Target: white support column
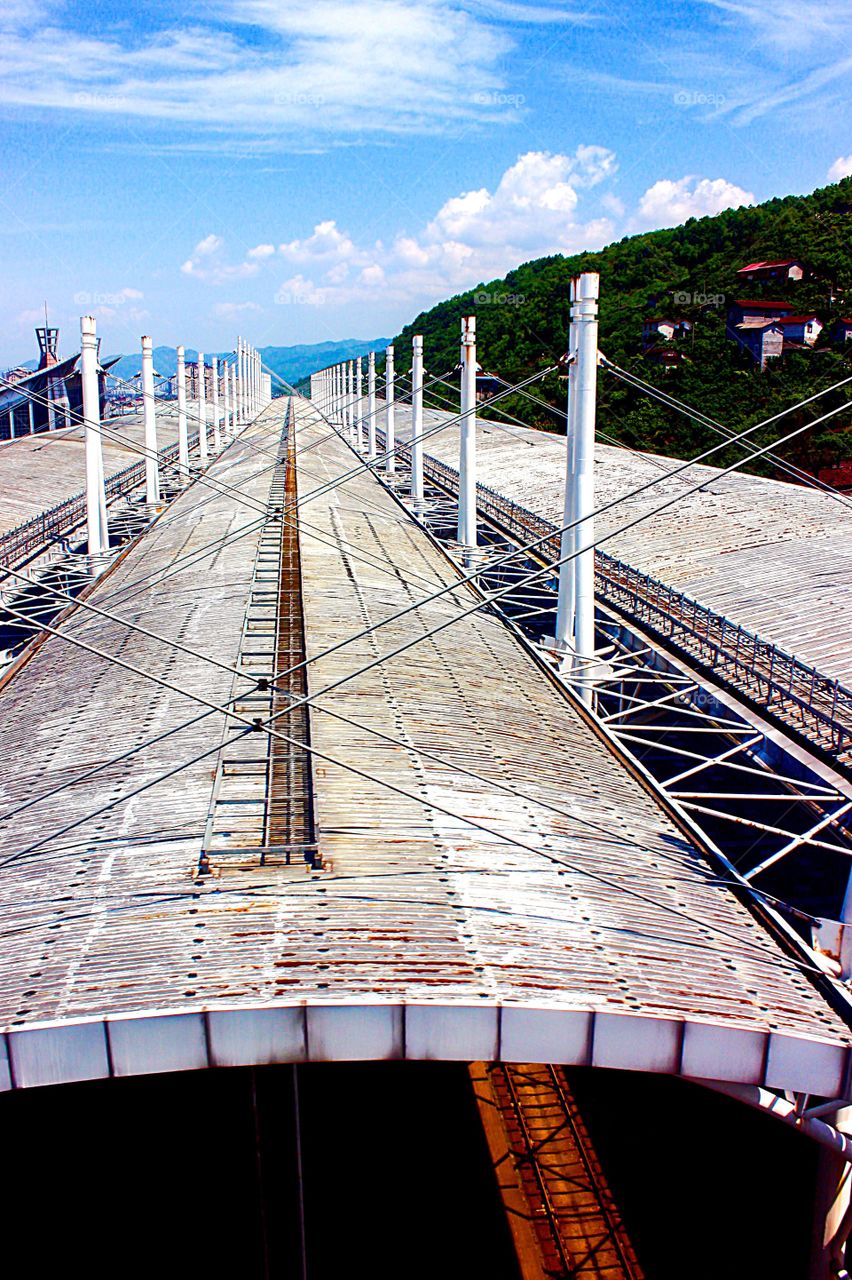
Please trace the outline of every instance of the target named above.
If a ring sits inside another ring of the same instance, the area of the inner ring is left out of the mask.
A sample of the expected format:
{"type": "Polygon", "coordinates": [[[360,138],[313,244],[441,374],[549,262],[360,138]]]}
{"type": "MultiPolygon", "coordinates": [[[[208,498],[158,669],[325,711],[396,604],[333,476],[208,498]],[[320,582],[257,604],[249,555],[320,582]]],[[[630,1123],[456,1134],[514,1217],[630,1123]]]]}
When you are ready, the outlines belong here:
{"type": "Polygon", "coordinates": [[[386,385],[385,389],[386,407],[386,452],[385,469],[387,474],[392,474],[396,470],[395,447],[395,388],[394,349],[392,345],[386,348],[386,385]]]}
{"type": "Polygon", "coordinates": [[[461,410],[459,460],[459,480],[458,541],[463,547],[472,548],[477,545],[477,521],[476,498],[477,469],[476,462],[476,321],[474,316],[462,317],[461,328],[461,410]]]}
{"type": "Polygon", "coordinates": [[[361,455],[364,451],[363,424],[363,381],[362,358],[358,357],[356,361],[355,416],[356,448],[361,455]]]}
{"type": "Polygon", "coordinates": [[[583,682],[579,693],[589,707],[593,702],[591,680],[593,675],[595,631],[594,524],[594,456],[598,351],[598,311],[599,277],[598,273],[584,273],[577,280],[571,324],[577,326],[575,449],[575,517],[578,521],[576,546],[575,631],[576,672],[583,682]]]}
{"type": "Polygon", "coordinates": [[[216,357],[212,357],[212,395],[213,417],[214,451],[217,455],[221,450],[221,438],[219,412],[219,385],[218,362],[216,357]]]}
{"type": "Polygon", "coordinates": [[[177,384],[178,406],[178,446],[179,476],[181,484],[189,483],[189,461],[186,394],[185,350],[183,346],[177,346],[177,384]]]}
{"type": "Polygon", "coordinates": [[[242,400],[243,410],[243,420],[246,424],[250,420],[251,412],[250,371],[249,346],[247,342],[243,341],[242,346],[242,370],[243,392],[242,400]]]}
{"type": "Polygon", "coordinates": [[[108,545],[108,530],[102,523],[102,514],[105,504],[101,502],[102,472],[102,441],[100,429],[100,395],[95,317],[85,316],[81,318],[81,361],[82,405],[85,424],[85,442],[88,555],[93,556],[104,554],[108,545]]]}
{"type": "Polygon", "coordinates": [[[35,434],[33,406],[33,401],[30,397],[27,402],[28,406],[29,434],[35,434]]]}
{"type": "Polygon", "coordinates": [[[375,354],[372,350],[368,355],[367,402],[367,420],[368,460],[375,460],[377,455],[376,436],[376,386],[375,363],[375,354]]]}
{"type": "Polygon", "coordinates": [[[199,351],[197,363],[198,393],[199,445],[200,466],[206,467],[208,460],[207,422],[206,413],[205,365],[203,353],[199,351]]]}
{"type": "Polygon", "coordinates": [[[415,504],[421,504],[424,496],[423,475],[423,451],[422,444],[423,422],[423,336],[414,334],[412,342],[413,351],[411,380],[412,394],[411,469],[410,494],[415,504]]]}
{"type": "Polygon", "coordinates": [[[348,440],[350,437],[350,410],[348,380],[348,367],[346,362],[342,362],[340,367],[341,373],[341,418],[343,434],[348,440]]]}
{"type": "Polygon", "coordinates": [[[354,361],[348,361],[347,366],[348,412],[348,432],[350,444],[357,445],[357,440],[355,434],[355,403],[354,388],[355,384],[354,365],[354,361]]]}
{"type": "Polygon", "coordinates": [[[243,424],[245,417],[245,386],[243,360],[243,347],[242,338],[238,336],[236,352],[236,411],[238,424],[243,424]]]}
{"type": "MultiPolygon", "coordinates": [[[[560,542],[560,565],[558,587],[556,629],[555,638],[557,651],[561,654],[574,650],[576,565],[573,557],[577,544],[575,528],[571,527],[575,519],[575,457],[576,377],[577,373],[576,358],[577,326],[572,324],[569,328],[568,351],[568,390],[566,424],[566,457],[562,532],[560,542]]],[[[570,282],[570,307],[573,308],[575,297],[575,281],[570,282]]]]}
{"type": "Polygon", "coordinates": [[[151,336],[143,336],[141,340],[142,346],[142,386],[146,485],[146,503],[156,505],[160,500],[159,473],[159,464],[154,393],[153,349],[151,336]]]}
{"type": "MultiPolygon", "coordinates": [[[[98,470],[98,493],[100,520],[100,526],[104,552],[108,552],[109,548],[108,521],[106,499],[105,474],[102,441],[102,435],[100,441],[100,446],[97,452],[98,470]]],[[[100,396],[100,385],[99,387],[99,398],[100,396]]]]}
{"type": "Polygon", "coordinates": [[[225,442],[229,442],[232,438],[231,423],[230,371],[230,366],[227,361],[223,361],[223,430],[225,442]]]}

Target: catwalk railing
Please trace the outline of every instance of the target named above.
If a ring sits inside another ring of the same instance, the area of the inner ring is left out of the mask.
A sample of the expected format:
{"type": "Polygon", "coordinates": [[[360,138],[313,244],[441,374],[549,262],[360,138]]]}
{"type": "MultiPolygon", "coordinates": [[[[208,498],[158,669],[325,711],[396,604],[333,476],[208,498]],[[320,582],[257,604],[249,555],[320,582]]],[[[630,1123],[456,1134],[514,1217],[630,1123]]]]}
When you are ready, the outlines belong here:
{"type": "MultiPolygon", "coordinates": [[[[604,552],[596,550],[596,589],[599,597],[617,611],[664,640],[759,707],[772,714],[839,762],[852,763],[852,690],[775,645],[656,578],[604,552]]],[[[482,514],[525,542],[547,539],[537,550],[543,559],[557,560],[560,555],[559,527],[484,485],[477,485],[477,505],[482,514]]],[[[458,471],[426,455],[423,472],[436,484],[457,493],[458,471]]],[[[400,454],[408,460],[408,448],[400,445],[400,454]]]]}
{"type": "MultiPolygon", "coordinates": [[[[0,568],[15,568],[46,545],[59,540],[86,520],[86,495],[83,491],[0,536],[0,568]]],[[[145,459],[106,477],[105,486],[107,501],[125,495],[145,482],[145,459]]],[[[161,464],[168,464],[178,460],[178,444],[174,443],[159,452],[161,464]]],[[[199,436],[196,431],[189,439],[190,450],[197,446],[199,436]]]]}

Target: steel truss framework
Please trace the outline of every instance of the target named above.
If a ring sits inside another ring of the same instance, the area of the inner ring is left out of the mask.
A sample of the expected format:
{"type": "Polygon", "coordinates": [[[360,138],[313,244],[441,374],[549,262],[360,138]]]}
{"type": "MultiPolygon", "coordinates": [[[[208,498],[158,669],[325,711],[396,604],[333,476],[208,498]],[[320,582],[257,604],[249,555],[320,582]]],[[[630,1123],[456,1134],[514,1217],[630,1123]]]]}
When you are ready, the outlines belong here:
{"type": "MultiPolygon", "coordinates": [[[[60,536],[53,527],[30,545],[30,556],[21,562],[22,574],[10,562],[5,572],[0,566],[0,675],[12,665],[31,641],[69,607],[68,595],[75,597],[105,572],[129,542],[142,534],[181,490],[172,480],[162,479],[160,489],[161,504],[153,508],[145,502],[144,461],[109,479],[114,481],[133,472],[133,491],[114,485],[114,498],[109,503],[109,552],[102,556],[88,555],[85,538],[85,501],[75,499],[55,510],[73,509],[68,530],[60,536]]],[[[40,527],[41,516],[31,524],[40,527]]]]}

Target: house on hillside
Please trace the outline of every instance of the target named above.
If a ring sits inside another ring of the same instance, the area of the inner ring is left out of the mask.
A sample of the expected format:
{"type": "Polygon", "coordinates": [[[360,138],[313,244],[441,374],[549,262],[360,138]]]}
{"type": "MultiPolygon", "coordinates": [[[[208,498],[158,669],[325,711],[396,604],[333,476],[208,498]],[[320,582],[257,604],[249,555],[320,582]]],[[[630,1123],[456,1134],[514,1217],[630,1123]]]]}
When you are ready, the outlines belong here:
{"type": "Polygon", "coordinates": [[[852,492],[852,461],[843,461],[834,466],[822,469],[818,473],[819,480],[841,491],[852,492]]]}
{"type": "Polygon", "coordinates": [[[781,356],[784,349],[784,329],[779,320],[756,317],[743,320],[734,327],[733,333],[729,335],[743,348],[748,351],[761,370],[765,368],[767,360],[781,356]]]}
{"type": "Polygon", "coordinates": [[[477,364],[476,381],[476,402],[483,402],[489,400],[505,388],[505,384],[500,378],[493,374],[482,370],[481,366],[477,364]]]}
{"type": "Polygon", "coordinates": [[[750,263],[737,270],[737,276],[750,282],[778,280],[783,280],[795,282],[803,279],[806,269],[801,260],[789,259],[776,261],[759,261],[750,263]]]}
{"type": "Polygon", "coordinates": [[[645,350],[657,345],[661,340],[664,344],[686,336],[692,331],[692,321],[662,317],[650,317],[643,321],[642,332],[642,345],[645,350]]]}
{"type": "Polygon", "coordinates": [[[746,320],[771,320],[794,314],[794,306],[786,302],[774,300],[749,300],[739,299],[732,303],[728,311],[727,320],[727,336],[735,340],[737,327],[746,320]]]}
{"type": "Polygon", "coordinates": [[[785,347],[789,344],[801,344],[808,347],[813,347],[824,326],[814,313],[799,315],[784,315],[775,322],[783,328],[785,343],[785,347]]]}
{"type": "Polygon", "coordinates": [[[852,319],[838,319],[832,325],[830,331],[830,335],[832,342],[842,344],[852,339],[852,319]]]}
{"type": "Polygon", "coordinates": [[[643,351],[643,357],[651,363],[670,369],[675,368],[684,362],[686,357],[682,351],[662,345],[655,345],[643,351]]]}

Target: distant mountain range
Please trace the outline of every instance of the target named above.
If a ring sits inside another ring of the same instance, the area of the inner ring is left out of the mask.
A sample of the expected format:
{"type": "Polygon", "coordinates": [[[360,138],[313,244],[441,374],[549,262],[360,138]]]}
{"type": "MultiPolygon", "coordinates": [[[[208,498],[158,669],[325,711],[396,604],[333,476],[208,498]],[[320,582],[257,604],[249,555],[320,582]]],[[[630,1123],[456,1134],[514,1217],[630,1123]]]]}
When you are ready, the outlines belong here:
{"type": "MultiPolygon", "coordinates": [[[[313,344],[304,344],[288,347],[266,347],[259,350],[265,366],[287,382],[293,385],[330,364],[368,354],[371,350],[383,351],[390,341],[386,338],[377,338],[370,341],[350,339],[313,344]]],[[[162,377],[171,377],[177,371],[177,356],[175,347],[158,346],[153,353],[155,371],[162,377]]],[[[122,379],[129,379],[141,371],[141,352],[121,356],[111,372],[122,379]]],[[[233,358],[233,352],[204,352],[207,359],[214,356],[220,361],[233,358]]],[[[186,348],[187,361],[197,360],[197,350],[186,348]]],[[[284,389],[273,380],[273,394],[284,389]]]]}

